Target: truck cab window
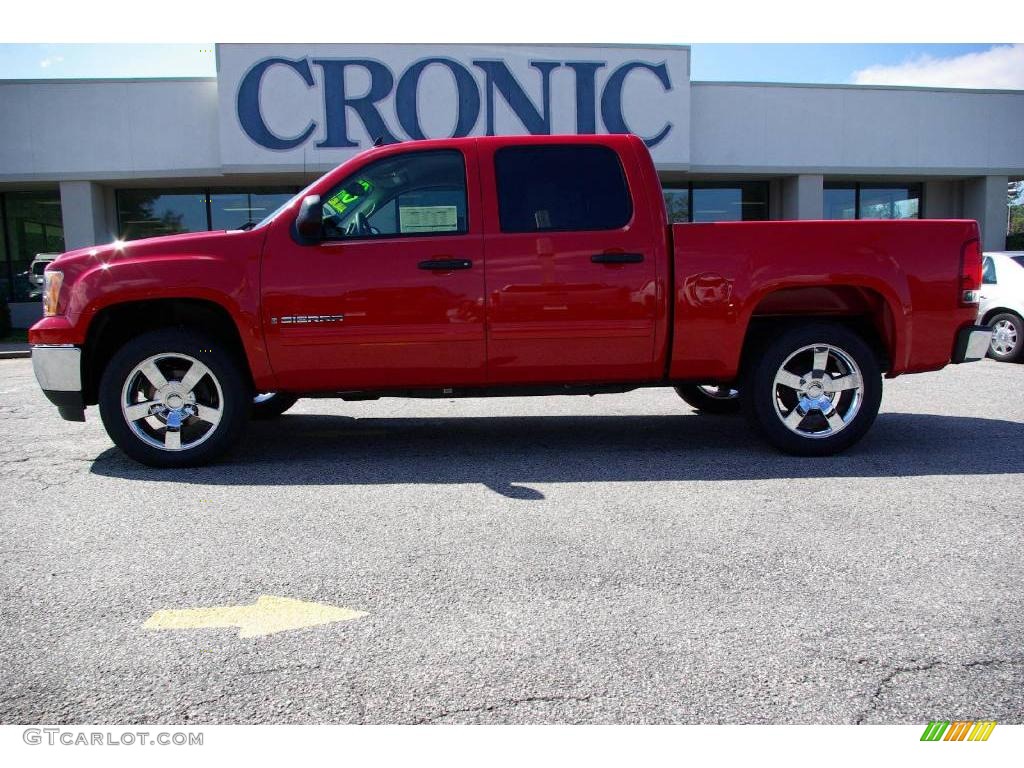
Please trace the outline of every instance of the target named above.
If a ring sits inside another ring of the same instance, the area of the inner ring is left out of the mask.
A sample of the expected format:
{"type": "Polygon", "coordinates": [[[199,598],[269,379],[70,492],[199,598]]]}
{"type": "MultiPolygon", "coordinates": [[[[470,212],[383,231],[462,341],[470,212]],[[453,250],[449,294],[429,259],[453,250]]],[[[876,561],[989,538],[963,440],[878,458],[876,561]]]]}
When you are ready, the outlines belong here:
{"type": "Polygon", "coordinates": [[[322,212],[325,239],[340,239],[463,234],[468,230],[465,166],[461,152],[449,150],[407,153],[382,159],[361,169],[325,195],[322,212]]]}
{"type": "Polygon", "coordinates": [[[605,145],[557,145],[511,146],[496,151],[495,158],[500,224],[502,232],[577,231],[611,230],[625,226],[631,220],[633,208],[624,172],[617,154],[605,145]]]}

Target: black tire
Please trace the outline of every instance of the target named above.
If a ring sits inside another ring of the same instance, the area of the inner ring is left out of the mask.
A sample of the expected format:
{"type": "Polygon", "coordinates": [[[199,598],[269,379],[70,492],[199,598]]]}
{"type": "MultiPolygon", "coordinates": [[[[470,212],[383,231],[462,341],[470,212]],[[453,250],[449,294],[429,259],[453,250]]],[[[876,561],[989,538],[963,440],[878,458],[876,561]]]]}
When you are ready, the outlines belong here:
{"type": "Polygon", "coordinates": [[[1020,316],[1011,312],[1005,312],[994,316],[989,321],[989,327],[993,329],[993,337],[988,352],[988,357],[1001,362],[1017,362],[1024,358],[1024,322],[1020,316]],[[997,336],[998,331],[1005,331],[1006,335],[1003,339],[997,336]],[[997,345],[1001,351],[996,351],[997,345]]]}
{"type": "Polygon", "coordinates": [[[206,464],[223,454],[239,440],[248,420],[253,397],[250,384],[237,357],[216,338],[189,329],[163,329],[144,334],[132,340],[115,353],[103,371],[99,391],[99,410],[105,429],[115,444],[132,459],[152,467],[186,467],[206,464]],[[164,388],[160,389],[138,368],[146,361],[157,356],[158,374],[164,378],[164,388]],[[151,401],[159,413],[129,421],[125,408],[144,406],[151,401]],[[206,371],[188,392],[185,373],[197,361],[206,371]],[[196,408],[205,408],[218,419],[215,424],[197,416],[196,408]],[[181,419],[180,429],[173,430],[168,425],[170,412],[181,419]],[[183,447],[174,448],[167,435],[174,431],[183,447]],[[179,384],[181,393],[165,391],[179,384]],[[172,405],[180,410],[171,412],[172,405]],[[157,446],[162,439],[165,447],[157,446]]]}
{"type": "Polygon", "coordinates": [[[293,406],[299,398],[293,394],[276,392],[274,393],[262,393],[255,396],[252,407],[251,415],[254,420],[267,420],[275,418],[281,415],[293,406]]]}
{"type": "Polygon", "coordinates": [[[744,410],[752,425],[775,447],[787,453],[804,456],[824,456],[841,452],[861,439],[873,423],[880,407],[882,392],[881,370],[874,352],[862,338],[844,326],[832,323],[816,322],[788,330],[769,343],[753,357],[740,391],[744,410]],[[821,390],[821,384],[828,390],[837,385],[829,383],[843,377],[842,386],[857,379],[844,377],[855,373],[859,369],[861,386],[834,392],[821,390]],[[776,374],[793,382],[793,388],[776,382],[776,374]],[[825,374],[818,373],[815,367],[823,358],[826,362],[825,374]],[[815,404],[808,411],[796,410],[797,404],[815,404]],[[784,423],[783,418],[796,420],[792,428],[784,423]],[[837,416],[841,420],[834,425],[829,419],[837,416]],[[786,374],[796,374],[791,380],[786,374]],[[796,373],[806,369],[806,374],[796,373]]]}
{"type": "Polygon", "coordinates": [[[739,413],[741,409],[740,397],[737,391],[727,386],[720,387],[712,385],[685,384],[674,387],[679,397],[696,410],[706,414],[726,415],[739,413]],[[718,393],[712,394],[708,389],[715,389],[718,393]]]}

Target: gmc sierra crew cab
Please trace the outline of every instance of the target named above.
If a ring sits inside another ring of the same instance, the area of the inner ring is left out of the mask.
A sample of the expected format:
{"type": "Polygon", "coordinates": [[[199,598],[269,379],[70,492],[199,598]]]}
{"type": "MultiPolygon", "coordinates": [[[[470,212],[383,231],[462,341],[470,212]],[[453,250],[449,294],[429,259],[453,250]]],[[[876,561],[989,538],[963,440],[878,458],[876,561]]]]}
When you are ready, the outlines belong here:
{"type": "Polygon", "coordinates": [[[334,396],[353,401],[387,396],[428,397],[616,393],[641,387],[672,386],[688,404],[707,414],[744,410],[755,428],[778,449],[798,455],[828,455],[846,448],[865,435],[879,410],[883,379],[982,358],[991,332],[975,325],[982,266],[977,223],[957,220],[781,221],[669,225],[655,167],[643,142],[631,134],[464,138],[416,141],[376,147],[350,159],[248,230],[192,233],[84,248],[60,255],[45,271],[44,318],[30,329],[34,369],[41,388],[66,420],[84,420],[84,406],[96,404],[109,436],[126,454],[148,465],[167,467],[207,463],[237,442],[249,418],[276,416],[302,396],[334,396]]]}

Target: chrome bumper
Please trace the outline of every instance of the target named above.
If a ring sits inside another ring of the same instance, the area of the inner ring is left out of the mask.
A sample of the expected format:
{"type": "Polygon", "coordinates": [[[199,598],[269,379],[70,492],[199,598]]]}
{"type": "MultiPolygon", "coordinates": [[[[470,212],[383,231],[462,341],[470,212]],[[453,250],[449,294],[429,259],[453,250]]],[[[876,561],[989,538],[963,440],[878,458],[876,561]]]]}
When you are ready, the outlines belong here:
{"type": "Polygon", "coordinates": [[[972,326],[961,329],[958,333],[951,362],[956,363],[972,362],[983,359],[987,354],[991,340],[992,330],[984,326],[972,326]]]}
{"type": "Polygon", "coordinates": [[[62,418],[73,421],[84,421],[84,408],[81,377],[81,350],[73,345],[32,345],[33,369],[38,383],[46,396],[57,407],[62,418]]]}

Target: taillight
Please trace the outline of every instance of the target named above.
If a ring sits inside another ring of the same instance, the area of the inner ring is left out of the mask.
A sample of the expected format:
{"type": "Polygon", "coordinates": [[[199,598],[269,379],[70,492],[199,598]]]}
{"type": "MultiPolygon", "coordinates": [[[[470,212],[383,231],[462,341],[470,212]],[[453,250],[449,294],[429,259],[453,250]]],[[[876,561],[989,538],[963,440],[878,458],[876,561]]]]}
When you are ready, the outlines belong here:
{"type": "Polygon", "coordinates": [[[975,238],[964,243],[962,250],[960,277],[960,286],[959,301],[961,306],[973,306],[979,304],[979,294],[982,282],[982,254],[979,241],[975,238]]]}

